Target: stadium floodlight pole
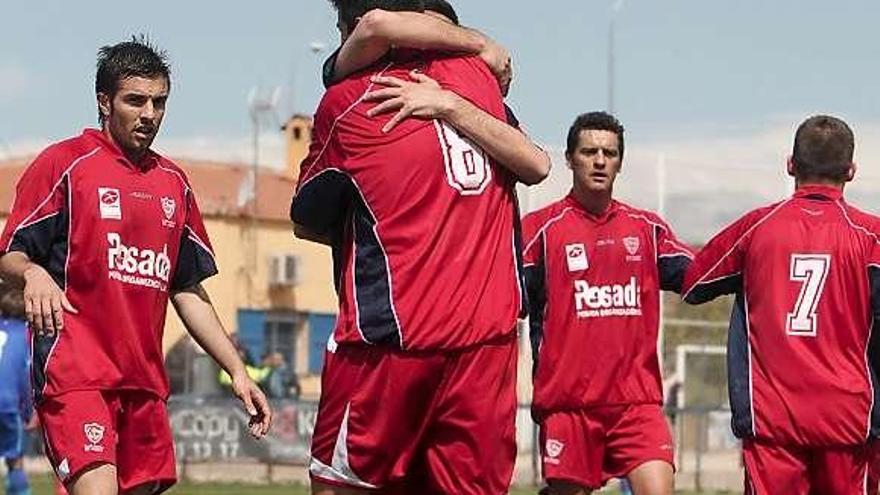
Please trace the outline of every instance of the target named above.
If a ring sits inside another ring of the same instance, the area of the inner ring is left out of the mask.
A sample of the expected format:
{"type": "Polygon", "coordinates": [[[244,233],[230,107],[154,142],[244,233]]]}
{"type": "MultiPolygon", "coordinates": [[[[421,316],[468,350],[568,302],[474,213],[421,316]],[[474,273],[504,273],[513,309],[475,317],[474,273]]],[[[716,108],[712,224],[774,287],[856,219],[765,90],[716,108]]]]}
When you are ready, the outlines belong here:
{"type": "Polygon", "coordinates": [[[623,0],[614,0],[610,17],[607,62],[607,86],[607,105],[609,113],[614,114],[615,106],[615,38],[616,18],[623,5],[623,0]]]}

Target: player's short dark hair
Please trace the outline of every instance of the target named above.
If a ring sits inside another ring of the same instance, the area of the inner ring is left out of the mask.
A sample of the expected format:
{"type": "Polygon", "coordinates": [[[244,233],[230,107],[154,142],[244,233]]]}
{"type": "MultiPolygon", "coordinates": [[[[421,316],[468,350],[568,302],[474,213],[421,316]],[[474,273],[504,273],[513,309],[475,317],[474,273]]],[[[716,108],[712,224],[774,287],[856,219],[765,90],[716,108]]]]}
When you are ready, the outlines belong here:
{"type": "Polygon", "coordinates": [[[424,10],[438,13],[451,20],[454,24],[458,25],[460,24],[458,16],[455,10],[451,4],[445,0],[424,0],[424,10]]]}
{"type": "Polygon", "coordinates": [[[24,319],[25,315],[25,306],[24,302],[23,291],[19,288],[14,287],[8,284],[0,282],[0,315],[13,318],[24,319]]]}
{"type": "Polygon", "coordinates": [[[578,146],[581,131],[586,130],[600,130],[609,131],[615,133],[618,138],[619,153],[622,160],[624,153],[624,126],[612,115],[603,111],[590,112],[579,115],[572,124],[568,132],[566,154],[573,154],[578,146]]]}
{"type": "Polygon", "coordinates": [[[339,13],[340,20],[351,28],[354,28],[357,19],[361,17],[369,11],[375,9],[379,9],[391,11],[414,11],[421,12],[425,10],[425,0],[330,0],[339,13]]]}
{"type": "Polygon", "coordinates": [[[854,135],[852,130],[843,120],[827,115],[817,115],[809,118],[799,125],[795,135],[792,157],[795,175],[798,179],[824,179],[840,182],[846,181],[852,164],[854,151],[854,135]]]}
{"type": "MultiPolygon", "coordinates": [[[[101,47],[98,51],[95,85],[96,94],[103,93],[113,98],[121,82],[129,77],[140,77],[152,79],[159,77],[164,77],[170,89],[171,82],[170,75],[170,68],[166,52],[153,45],[146,36],[140,35],[132,36],[131,40],[101,47]]],[[[103,117],[99,111],[99,121],[103,121],[103,117]]]]}

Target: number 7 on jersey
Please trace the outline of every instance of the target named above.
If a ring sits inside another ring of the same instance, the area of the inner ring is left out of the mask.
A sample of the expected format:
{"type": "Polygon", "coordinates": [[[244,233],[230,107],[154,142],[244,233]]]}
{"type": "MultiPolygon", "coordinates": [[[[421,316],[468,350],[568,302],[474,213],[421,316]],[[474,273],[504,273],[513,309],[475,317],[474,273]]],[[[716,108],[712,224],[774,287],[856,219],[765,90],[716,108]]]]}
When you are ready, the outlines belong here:
{"type": "Polygon", "coordinates": [[[830,265],[830,255],[824,254],[792,254],[790,264],[790,281],[802,283],[799,295],[794,308],[787,316],[786,331],[788,335],[806,337],[815,337],[817,330],[816,312],[818,304],[823,292],[830,265]]]}

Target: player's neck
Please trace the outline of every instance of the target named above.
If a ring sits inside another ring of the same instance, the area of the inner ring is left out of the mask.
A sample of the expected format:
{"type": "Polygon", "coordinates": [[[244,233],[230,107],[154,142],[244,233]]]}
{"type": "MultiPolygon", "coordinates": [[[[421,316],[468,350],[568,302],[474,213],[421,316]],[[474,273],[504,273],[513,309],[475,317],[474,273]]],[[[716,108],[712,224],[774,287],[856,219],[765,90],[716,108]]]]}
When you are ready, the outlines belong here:
{"type": "Polygon", "coordinates": [[[796,180],[795,186],[796,190],[807,187],[812,186],[832,187],[839,190],[839,191],[843,192],[845,184],[846,183],[829,180],[817,179],[805,180],[807,181],[796,180]]]}
{"type": "Polygon", "coordinates": [[[594,192],[584,190],[575,185],[574,190],[574,195],[579,204],[588,212],[593,215],[598,216],[602,215],[608,208],[612,201],[612,191],[602,192],[594,192]]]}
{"type": "Polygon", "coordinates": [[[130,150],[120,144],[114,137],[112,133],[107,126],[103,126],[102,132],[110,142],[112,142],[130,163],[136,167],[140,167],[142,161],[146,155],[146,150],[140,151],[130,150]]]}

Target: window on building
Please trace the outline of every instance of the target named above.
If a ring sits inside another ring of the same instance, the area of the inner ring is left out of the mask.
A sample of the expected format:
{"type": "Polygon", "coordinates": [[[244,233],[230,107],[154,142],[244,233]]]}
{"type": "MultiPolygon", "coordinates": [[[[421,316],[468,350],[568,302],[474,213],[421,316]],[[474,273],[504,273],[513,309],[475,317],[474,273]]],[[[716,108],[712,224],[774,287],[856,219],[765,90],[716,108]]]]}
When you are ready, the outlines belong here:
{"type": "Polygon", "coordinates": [[[296,313],[267,313],[264,328],[264,354],[278,352],[284,356],[286,362],[292,369],[296,368],[295,364],[298,332],[301,326],[301,319],[296,313]]]}

